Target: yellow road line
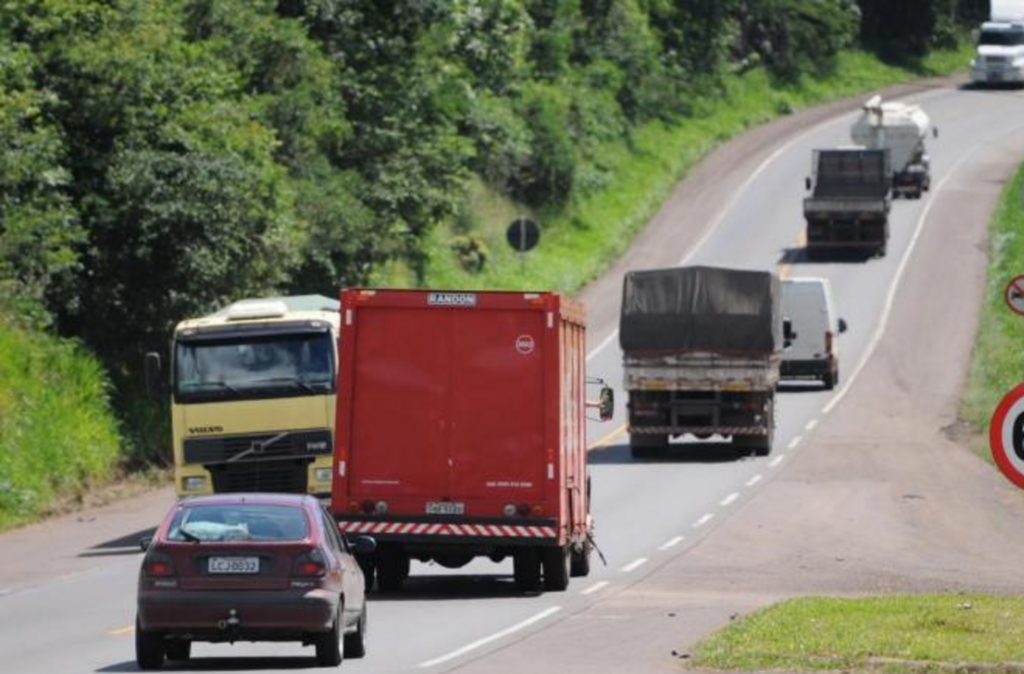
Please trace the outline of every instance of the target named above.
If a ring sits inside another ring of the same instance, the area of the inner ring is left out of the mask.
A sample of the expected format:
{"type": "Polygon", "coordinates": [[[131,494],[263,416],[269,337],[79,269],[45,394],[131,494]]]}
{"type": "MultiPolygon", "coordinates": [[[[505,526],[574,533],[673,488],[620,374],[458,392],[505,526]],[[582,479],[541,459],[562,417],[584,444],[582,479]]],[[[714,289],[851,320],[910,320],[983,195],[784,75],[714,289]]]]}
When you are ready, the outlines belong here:
{"type": "Polygon", "coordinates": [[[590,450],[602,448],[612,444],[616,440],[624,434],[627,428],[627,423],[622,423],[621,425],[612,431],[597,442],[589,447],[590,450]]]}
{"type": "Polygon", "coordinates": [[[134,633],[135,629],[134,625],[127,626],[109,631],[108,634],[112,636],[121,636],[130,634],[134,633]]]}
{"type": "MultiPolygon", "coordinates": [[[[807,238],[806,227],[801,227],[798,237],[797,244],[798,248],[802,249],[806,248],[807,242],[807,238]]],[[[779,276],[784,279],[790,277],[792,270],[792,263],[786,263],[781,266],[779,270],[779,276]]]]}

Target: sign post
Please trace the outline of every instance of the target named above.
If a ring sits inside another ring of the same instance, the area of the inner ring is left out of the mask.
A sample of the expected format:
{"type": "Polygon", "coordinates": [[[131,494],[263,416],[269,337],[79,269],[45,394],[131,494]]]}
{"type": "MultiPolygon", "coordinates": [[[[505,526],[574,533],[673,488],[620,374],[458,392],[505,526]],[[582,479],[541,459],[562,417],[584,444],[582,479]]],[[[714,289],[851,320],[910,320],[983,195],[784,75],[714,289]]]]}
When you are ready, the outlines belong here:
{"type": "Polygon", "coordinates": [[[522,270],[525,271],[525,254],[538,245],[540,237],[540,229],[536,222],[528,218],[523,217],[519,217],[511,223],[507,231],[506,236],[507,241],[512,248],[520,253],[521,265],[522,270]]]}

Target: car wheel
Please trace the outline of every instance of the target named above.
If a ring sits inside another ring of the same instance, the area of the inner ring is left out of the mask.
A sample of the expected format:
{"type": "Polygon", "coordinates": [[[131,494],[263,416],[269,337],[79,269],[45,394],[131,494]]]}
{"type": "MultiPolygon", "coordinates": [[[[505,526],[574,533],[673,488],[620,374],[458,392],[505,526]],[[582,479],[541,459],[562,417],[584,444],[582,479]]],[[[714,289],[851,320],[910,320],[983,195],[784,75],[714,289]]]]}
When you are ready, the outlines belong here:
{"type": "Polygon", "coordinates": [[[166,643],[166,656],[169,661],[186,661],[190,659],[192,642],[185,640],[177,640],[166,643]]]}
{"type": "Polygon", "coordinates": [[[366,653],[367,613],[367,608],[364,601],[364,606],[359,618],[356,631],[344,635],[344,652],[346,657],[350,659],[356,659],[363,658],[366,653]]]}
{"type": "Polygon", "coordinates": [[[328,632],[318,635],[315,644],[317,665],[321,667],[336,667],[340,665],[343,659],[343,648],[344,642],[342,638],[343,620],[343,606],[339,605],[338,611],[331,628],[328,632]]]}
{"type": "Polygon", "coordinates": [[[589,545],[583,545],[580,549],[572,551],[570,571],[572,577],[585,577],[589,575],[590,571],[590,558],[592,550],[589,545]]]}
{"type": "Polygon", "coordinates": [[[553,592],[563,592],[568,588],[570,576],[570,551],[567,545],[558,547],[544,548],[542,552],[542,560],[545,590],[553,592]]]}
{"type": "Polygon", "coordinates": [[[165,658],[165,645],[162,635],[142,630],[138,618],[136,618],[135,639],[136,658],[139,668],[143,670],[154,670],[159,669],[163,666],[165,658]]]}
{"type": "Polygon", "coordinates": [[[536,592],[540,589],[541,577],[541,562],[539,550],[535,548],[523,548],[515,552],[513,558],[515,587],[524,592],[536,592]]]}

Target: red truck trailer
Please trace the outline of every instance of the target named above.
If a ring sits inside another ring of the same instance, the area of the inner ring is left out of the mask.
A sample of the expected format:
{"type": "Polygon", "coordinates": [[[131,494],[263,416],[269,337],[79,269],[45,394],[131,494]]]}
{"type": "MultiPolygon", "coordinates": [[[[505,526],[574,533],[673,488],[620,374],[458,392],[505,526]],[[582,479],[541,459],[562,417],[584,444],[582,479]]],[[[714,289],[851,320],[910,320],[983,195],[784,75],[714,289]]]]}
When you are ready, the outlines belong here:
{"type": "MultiPolygon", "coordinates": [[[[587,576],[593,547],[586,442],[585,311],[581,304],[555,293],[491,292],[452,292],[354,289],[343,292],[337,420],[332,507],[342,533],[372,535],[379,542],[373,555],[360,561],[382,591],[397,591],[409,576],[410,560],[433,561],[447,568],[460,568],[479,555],[498,561],[512,557],[516,586],[525,591],[545,590],[564,591],[571,576],[587,576]]],[[[602,387],[599,407],[602,420],[611,417],[612,390],[602,387]]]]}

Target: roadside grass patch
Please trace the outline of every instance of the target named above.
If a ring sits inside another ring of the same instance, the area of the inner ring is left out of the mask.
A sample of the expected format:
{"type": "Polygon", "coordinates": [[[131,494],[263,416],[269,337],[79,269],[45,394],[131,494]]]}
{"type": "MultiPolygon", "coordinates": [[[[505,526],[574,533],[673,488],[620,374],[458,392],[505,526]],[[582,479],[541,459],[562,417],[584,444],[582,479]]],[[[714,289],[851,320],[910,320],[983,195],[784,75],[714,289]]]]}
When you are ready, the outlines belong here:
{"type": "MultiPolygon", "coordinates": [[[[627,249],[632,239],[664,203],[676,182],[717,146],[752,127],[822,102],[838,99],[926,76],[946,74],[966,66],[973,48],[965,42],[959,49],[934,52],[913,68],[886,64],[871,53],[853,50],[840,53],[835,71],[821,79],[805,75],[793,83],[779,83],[761,68],[725,77],[723,91],[718,95],[692,101],[692,115],[677,122],[653,121],[632,129],[628,139],[605,143],[598,152],[605,172],[604,186],[575,197],[564,209],[533,210],[504,198],[479,180],[471,181],[462,211],[454,220],[433,230],[426,245],[428,260],[424,282],[427,287],[495,289],[545,289],[574,292],[596,277],[627,249]],[[539,247],[524,258],[507,247],[504,230],[518,214],[533,217],[542,225],[542,238],[539,247]],[[454,236],[473,236],[484,243],[491,254],[483,270],[475,273],[464,268],[450,246],[454,236]]],[[[375,281],[381,285],[406,286],[416,283],[414,276],[393,264],[381,270],[375,281]]]]}
{"type": "MultiPolygon", "coordinates": [[[[1022,166],[1004,188],[990,227],[990,257],[983,304],[970,367],[966,391],[961,404],[961,417],[980,433],[986,433],[990,419],[1000,399],[1024,379],[1024,318],[1015,314],[1007,307],[1004,297],[1005,288],[1012,278],[1024,273],[1024,166],[1022,166]]],[[[991,461],[986,434],[985,441],[979,441],[976,448],[982,456],[991,461]]]]}
{"type": "Polygon", "coordinates": [[[99,362],[76,343],[16,327],[0,319],[0,531],[35,519],[82,496],[88,489],[111,480],[122,456],[118,427],[108,402],[108,381],[99,362]]]}
{"type": "Polygon", "coordinates": [[[1011,597],[950,595],[946,596],[902,596],[846,599],[840,598],[801,598],[786,601],[751,614],[697,645],[691,666],[724,670],[839,670],[900,672],[942,671],[983,671],[1019,670],[1024,660],[1024,598],[1011,597]]]}

